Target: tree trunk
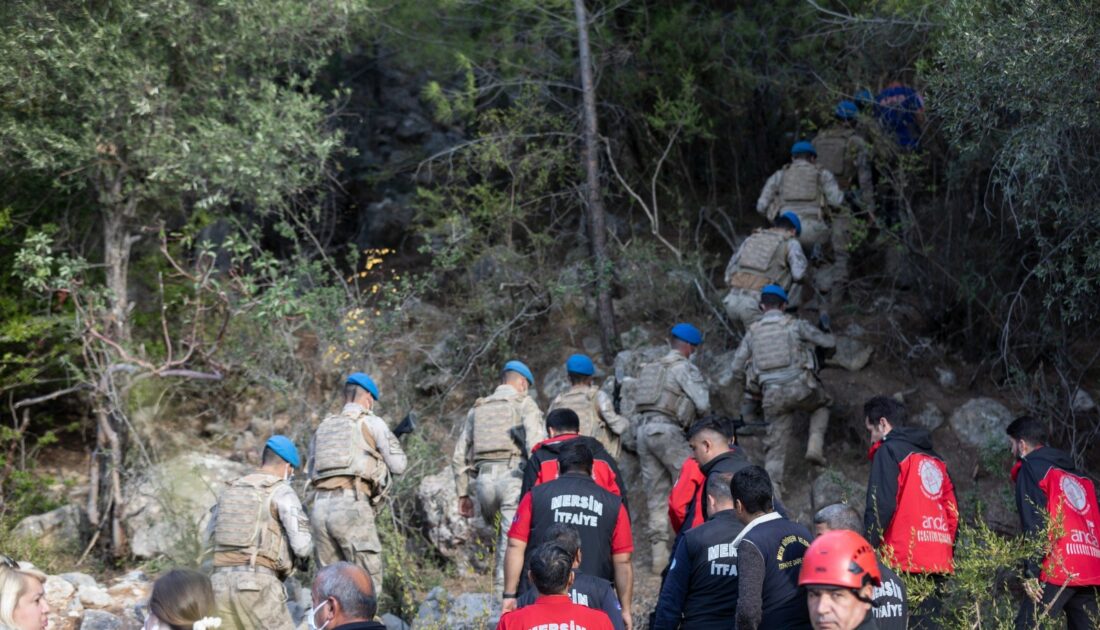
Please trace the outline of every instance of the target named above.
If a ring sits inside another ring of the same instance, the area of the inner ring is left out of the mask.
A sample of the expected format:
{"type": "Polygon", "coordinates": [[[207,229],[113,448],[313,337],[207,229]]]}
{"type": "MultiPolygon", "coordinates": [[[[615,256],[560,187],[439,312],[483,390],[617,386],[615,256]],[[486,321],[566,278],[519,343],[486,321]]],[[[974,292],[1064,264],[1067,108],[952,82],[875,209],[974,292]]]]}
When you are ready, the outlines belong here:
{"type": "Polygon", "coordinates": [[[128,268],[131,249],[136,237],[130,234],[127,227],[128,220],[133,216],[132,202],[126,201],[108,207],[105,213],[103,226],[104,250],[104,260],[109,303],[109,321],[105,333],[122,346],[131,341],[130,304],[128,300],[128,268]]]}
{"type": "Polygon", "coordinates": [[[601,346],[604,362],[609,365],[614,359],[617,349],[617,337],[611,292],[612,266],[607,254],[605,213],[600,182],[598,136],[598,122],[596,108],[596,97],[588,35],[587,12],[583,0],[574,0],[578,37],[578,48],[583,99],[583,156],[586,172],[586,198],[589,223],[590,243],[596,274],[597,309],[601,338],[601,346]]]}

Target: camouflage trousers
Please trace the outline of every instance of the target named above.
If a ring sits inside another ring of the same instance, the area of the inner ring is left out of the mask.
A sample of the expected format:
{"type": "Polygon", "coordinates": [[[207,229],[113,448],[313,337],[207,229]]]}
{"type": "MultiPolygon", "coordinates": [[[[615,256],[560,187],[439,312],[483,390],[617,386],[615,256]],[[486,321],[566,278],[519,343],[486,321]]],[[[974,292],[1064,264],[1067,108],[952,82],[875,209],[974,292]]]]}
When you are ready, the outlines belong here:
{"type": "MultiPolygon", "coordinates": [[[[663,416],[653,413],[644,415],[636,430],[637,450],[641,468],[642,483],[645,489],[648,530],[651,544],[656,551],[663,545],[667,548],[670,532],[670,524],[668,518],[668,499],[672,485],[678,478],[684,460],[691,455],[683,429],[671,419],[665,420],[663,416]]],[[[654,564],[659,564],[659,558],[654,557],[654,564]]]]}
{"type": "Polygon", "coordinates": [[[222,619],[222,630],[295,630],[287,605],[287,596],[283,583],[273,574],[258,572],[216,569],[211,577],[216,606],[216,615],[222,619]]]}
{"type": "Polygon", "coordinates": [[[812,250],[815,245],[824,246],[830,240],[830,229],[821,216],[821,211],[816,208],[792,208],[793,212],[799,217],[802,229],[798,239],[808,257],[812,250]]]}
{"type": "Polygon", "coordinates": [[[723,302],[728,315],[732,320],[740,322],[745,332],[754,323],[764,316],[760,309],[760,291],[752,291],[733,287],[723,302]]]}
{"type": "Polygon", "coordinates": [[[846,209],[842,209],[833,217],[830,235],[830,246],[832,263],[826,267],[816,270],[813,276],[813,285],[816,292],[822,301],[821,306],[835,309],[840,306],[848,284],[850,256],[849,248],[852,240],[851,231],[851,213],[846,209]]]}
{"type": "Polygon", "coordinates": [[[377,592],[382,591],[383,573],[382,546],[376,527],[374,510],[368,498],[364,496],[357,501],[354,490],[318,490],[310,517],[315,548],[316,563],[319,568],[343,561],[357,565],[369,573],[377,592]]]}
{"type": "Polygon", "coordinates": [[[827,409],[832,402],[831,398],[813,373],[805,371],[793,380],[763,384],[763,410],[767,424],[764,439],[764,448],[765,468],[771,478],[775,495],[782,498],[786,455],[790,444],[794,415],[799,412],[813,413],[827,409]]]}
{"type": "Polygon", "coordinates": [[[522,473],[518,466],[506,461],[486,461],[477,464],[478,475],[474,480],[474,495],[479,506],[482,518],[491,526],[499,513],[499,530],[494,557],[494,578],[493,585],[496,596],[503,592],[504,584],[504,557],[508,542],[507,533],[516,514],[522,486],[522,473]]]}

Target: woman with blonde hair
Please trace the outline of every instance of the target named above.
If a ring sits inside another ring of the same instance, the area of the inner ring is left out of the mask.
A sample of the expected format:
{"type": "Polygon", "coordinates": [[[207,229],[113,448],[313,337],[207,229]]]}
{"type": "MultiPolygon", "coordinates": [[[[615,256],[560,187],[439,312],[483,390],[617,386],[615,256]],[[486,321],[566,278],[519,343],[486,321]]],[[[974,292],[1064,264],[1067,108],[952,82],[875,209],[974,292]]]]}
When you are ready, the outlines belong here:
{"type": "Polygon", "coordinates": [[[23,568],[6,557],[0,556],[0,630],[46,630],[48,623],[49,607],[45,598],[44,585],[47,575],[33,568],[23,568]]]}
{"type": "Polygon", "coordinates": [[[174,569],[157,579],[154,583],[149,603],[150,613],[144,625],[144,630],[203,630],[221,627],[221,620],[214,617],[208,617],[215,609],[215,601],[210,579],[205,575],[196,571],[184,569],[174,569]]]}

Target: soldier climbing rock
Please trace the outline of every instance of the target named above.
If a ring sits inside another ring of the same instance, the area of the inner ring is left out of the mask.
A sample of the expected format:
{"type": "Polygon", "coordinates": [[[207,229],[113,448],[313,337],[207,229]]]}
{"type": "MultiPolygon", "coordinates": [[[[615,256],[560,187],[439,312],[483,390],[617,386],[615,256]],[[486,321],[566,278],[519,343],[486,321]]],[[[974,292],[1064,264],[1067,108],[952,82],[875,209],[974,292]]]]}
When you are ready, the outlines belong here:
{"type": "Polygon", "coordinates": [[[815,246],[822,247],[829,241],[829,231],[826,214],[827,208],[838,208],[844,203],[844,197],[833,174],[816,164],[817,152],[813,144],[807,141],[799,141],[792,146],[790,163],[769,177],[758,199],[756,209],[772,222],[783,211],[791,211],[799,217],[802,229],[798,240],[807,251],[815,246]]]}
{"type": "Polygon", "coordinates": [[[797,238],[801,233],[801,221],[795,213],[787,211],[776,217],[774,227],[756,231],[745,240],[731,258],[724,273],[730,291],[724,301],[726,310],[730,318],[741,323],[745,331],[762,316],[759,306],[761,289],[768,284],[777,284],[790,294],[795,282],[801,281],[806,273],[808,264],[803,249],[797,238]]]}
{"type": "Polygon", "coordinates": [[[313,550],[310,523],[298,497],[288,482],[300,464],[298,450],[289,438],[276,434],[265,443],[260,469],[230,483],[219,496],[204,536],[207,548],[212,549],[214,571],[211,578],[217,606],[217,615],[223,620],[223,627],[233,630],[295,630],[286,602],[287,596],[282,581],[296,569],[307,570],[313,550]]]}
{"type": "Polygon", "coordinates": [[[615,411],[614,403],[610,395],[594,385],[595,365],[587,355],[575,354],[568,358],[566,365],[567,374],[571,385],[569,390],[555,397],[550,406],[550,411],[566,407],[576,413],[580,421],[579,435],[593,437],[614,457],[618,457],[621,451],[621,434],[629,427],[629,421],[615,411]]]}

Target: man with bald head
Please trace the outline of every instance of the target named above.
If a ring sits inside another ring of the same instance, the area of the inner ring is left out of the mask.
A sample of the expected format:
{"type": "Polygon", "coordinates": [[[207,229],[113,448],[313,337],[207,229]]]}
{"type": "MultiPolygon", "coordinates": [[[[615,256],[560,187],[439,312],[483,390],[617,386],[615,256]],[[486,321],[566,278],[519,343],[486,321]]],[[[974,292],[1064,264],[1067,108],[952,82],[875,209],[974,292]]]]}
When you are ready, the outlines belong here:
{"type": "Polygon", "coordinates": [[[337,562],[322,569],[317,573],[312,586],[312,598],[313,608],[306,614],[306,620],[310,628],[338,630],[385,630],[385,625],[373,620],[377,610],[377,600],[373,583],[368,573],[359,566],[346,562],[337,562]]]}

